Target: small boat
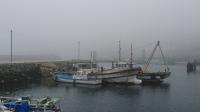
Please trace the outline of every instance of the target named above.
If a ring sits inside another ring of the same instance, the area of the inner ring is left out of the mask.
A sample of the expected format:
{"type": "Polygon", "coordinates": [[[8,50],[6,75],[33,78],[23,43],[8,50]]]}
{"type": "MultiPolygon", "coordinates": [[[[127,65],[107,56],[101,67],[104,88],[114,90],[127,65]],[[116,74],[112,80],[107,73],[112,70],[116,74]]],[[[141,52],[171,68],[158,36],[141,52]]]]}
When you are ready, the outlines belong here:
{"type": "Polygon", "coordinates": [[[102,80],[101,79],[89,78],[88,79],[88,74],[82,72],[84,71],[77,71],[76,73],[62,72],[55,72],[53,76],[53,78],[55,81],[68,83],[79,84],[88,84],[97,85],[102,83],[102,80]]]}
{"type": "MultiPolygon", "coordinates": [[[[42,112],[47,111],[56,112],[60,112],[60,108],[58,108],[57,103],[59,99],[57,98],[53,98],[47,97],[39,99],[33,99],[35,98],[25,96],[25,97],[18,98],[12,97],[0,97],[1,102],[0,105],[4,106],[8,110],[9,110],[8,112],[33,112],[37,111],[42,112]]],[[[8,111],[4,111],[6,112],[8,111]]]]}
{"type": "Polygon", "coordinates": [[[30,104],[30,110],[33,111],[41,111],[45,110],[45,111],[49,110],[47,111],[59,112],[61,111],[59,107],[58,109],[59,106],[57,104],[59,100],[58,98],[53,98],[47,97],[39,99],[34,99],[29,97],[25,97],[25,99],[30,99],[28,100],[30,104]]]}

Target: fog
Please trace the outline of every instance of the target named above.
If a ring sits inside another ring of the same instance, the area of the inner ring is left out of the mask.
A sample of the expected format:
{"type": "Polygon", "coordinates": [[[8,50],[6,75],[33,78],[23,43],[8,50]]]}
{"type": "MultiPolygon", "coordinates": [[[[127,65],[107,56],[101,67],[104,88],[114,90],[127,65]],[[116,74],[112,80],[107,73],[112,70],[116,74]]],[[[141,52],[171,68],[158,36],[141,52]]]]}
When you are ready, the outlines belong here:
{"type": "Polygon", "coordinates": [[[77,51],[78,41],[80,41],[81,51],[81,58],[85,58],[89,57],[91,51],[96,51],[99,58],[117,58],[118,41],[121,40],[123,57],[127,57],[129,55],[130,45],[132,43],[134,47],[135,55],[140,56],[143,49],[153,48],[153,43],[160,39],[163,50],[167,56],[197,56],[200,54],[199,50],[200,34],[200,1],[198,0],[0,0],[0,55],[10,55],[10,30],[13,29],[13,55],[56,55],[62,57],[62,59],[71,59],[77,57],[77,51]]]}

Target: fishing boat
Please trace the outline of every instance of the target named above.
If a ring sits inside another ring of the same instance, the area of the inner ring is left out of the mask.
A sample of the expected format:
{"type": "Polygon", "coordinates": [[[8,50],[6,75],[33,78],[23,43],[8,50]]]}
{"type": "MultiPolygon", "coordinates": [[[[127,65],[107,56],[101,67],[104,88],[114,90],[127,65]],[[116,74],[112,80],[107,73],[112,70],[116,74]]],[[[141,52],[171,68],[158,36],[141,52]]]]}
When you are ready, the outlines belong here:
{"type": "Polygon", "coordinates": [[[119,58],[118,62],[115,63],[117,64],[112,63],[112,69],[103,70],[102,68],[100,73],[98,73],[98,77],[101,77],[103,80],[103,82],[110,83],[123,83],[138,84],[142,83],[142,81],[136,77],[136,76],[141,69],[141,68],[137,66],[133,66],[133,58],[132,47],[132,43],[131,46],[131,53],[130,53],[131,55],[129,61],[122,61],[121,58],[121,44],[119,40],[119,58]]]}
{"type": "Polygon", "coordinates": [[[60,112],[61,110],[59,105],[58,104],[59,99],[57,98],[46,97],[44,98],[39,99],[35,99],[28,97],[24,97],[25,101],[27,99],[29,102],[30,106],[30,110],[33,111],[47,111],[60,112]]]}
{"type": "Polygon", "coordinates": [[[102,82],[105,83],[125,83],[136,84],[140,84],[141,82],[141,80],[137,79],[136,75],[139,73],[137,72],[141,70],[141,68],[139,67],[134,67],[132,68],[128,66],[131,64],[124,62],[123,64],[122,62],[117,64],[118,67],[115,67],[111,69],[105,69],[104,71],[102,67],[101,71],[95,73],[90,75],[90,77],[96,78],[98,79],[102,79],[102,82]]]}
{"type": "Polygon", "coordinates": [[[54,72],[53,76],[53,80],[57,81],[58,82],[70,83],[77,84],[85,84],[94,85],[98,85],[102,83],[102,79],[98,79],[95,77],[96,78],[89,77],[89,75],[94,73],[96,72],[95,67],[96,69],[96,64],[93,63],[94,58],[93,51],[91,54],[91,59],[89,64],[82,63],[78,63],[74,64],[74,67],[77,68],[77,71],[71,72],[54,72]]]}
{"type": "MultiPolygon", "coordinates": [[[[88,77],[91,79],[101,79],[102,81],[102,83],[123,83],[140,84],[141,82],[141,80],[136,78],[136,76],[141,69],[140,67],[133,66],[132,55],[132,44],[131,47],[131,56],[129,61],[122,61],[121,58],[121,53],[120,42],[119,45],[119,61],[115,63],[113,61],[112,64],[112,68],[110,69],[104,69],[103,67],[99,67],[94,61],[93,58],[92,58],[91,63],[85,63],[77,64],[77,66],[75,66],[83,71],[88,73],[88,77]]],[[[94,56],[90,56],[92,57],[94,56]]]]}
{"type": "MultiPolygon", "coordinates": [[[[0,102],[1,100],[0,104],[4,110],[5,110],[5,109],[9,111],[7,112],[36,112],[34,111],[41,112],[49,111],[54,112],[60,112],[60,109],[57,105],[58,100],[59,100],[58,98],[54,98],[46,97],[45,98],[37,99],[30,97],[25,96],[25,97],[18,98],[12,97],[0,97],[0,102]]],[[[6,111],[4,111],[6,112],[8,111],[6,111]]]]}
{"type": "MultiPolygon", "coordinates": [[[[84,81],[87,81],[86,83],[90,83],[88,81],[94,81],[97,83],[98,80],[100,82],[97,84],[104,83],[125,83],[140,84],[141,82],[141,80],[137,79],[137,77],[136,76],[141,69],[140,67],[130,67],[130,63],[126,62],[117,62],[117,64],[114,64],[116,65],[111,68],[113,69],[104,69],[103,67],[99,67],[96,63],[92,63],[92,66],[91,63],[86,62],[84,63],[76,63],[74,66],[78,69],[81,74],[86,74],[84,75],[74,75],[70,73],[68,73],[67,77],[64,79],[69,79],[69,78],[71,79],[66,81],[69,82],[73,83],[73,76],[76,76],[76,79],[76,81],[83,81],[83,79],[88,79],[84,81]],[[77,80],[77,79],[81,79],[82,80],[77,80]],[[77,77],[81,77],[79,78],[77,78],[77,77]],[[86,77],[88,78],[83,78],[86,77]]],[[[63,78],[58,80],[64,82],[63,78]]],[[[65,71],[65,77],[67,73],[65,71]]],[[[63,75],[59,76],[62,77],[63,77],[63,75]]],[[[92,84],[94,84],[93,82],[92,84]]]]}
{"type": "Polygon", "coordinates": [[[137,78],[142,80],[144,83],[147,82],[164,82],[162,81],[170,76],[170,72],[155,72],[153,73],[143,73],[143,75],[138,75],[137,78]]]}
{"type": "Polygon", "coordinates": [[[77,71],[76,73],[62,72],[55,72],[53,78],[55,81],[67,83],[80,84],[90,84],[94,85],[101,84],[102,82],[102,80],[100,79],[88,78],[88,74],[82,71],[77,71]]]}
{"type": "Polygon", "coordinates": [[[169,77],[171,73],[166,61],[162,50],[160,45],[160,41],[158,41],[148,59],[145,64],[143,68],[139,73],[137,76],[137,78],[142,80],[142,82],[147,83],[152,82],[154,83],[161,82],[165,79],[169,77]],[[161,67],[160,71],[156,72],[150,72],[148,69],[149,66],[154,55],[157,48],[159,48],[162,58],[163,62],[162,66],[161,64],[162,68],[161,67]]]}

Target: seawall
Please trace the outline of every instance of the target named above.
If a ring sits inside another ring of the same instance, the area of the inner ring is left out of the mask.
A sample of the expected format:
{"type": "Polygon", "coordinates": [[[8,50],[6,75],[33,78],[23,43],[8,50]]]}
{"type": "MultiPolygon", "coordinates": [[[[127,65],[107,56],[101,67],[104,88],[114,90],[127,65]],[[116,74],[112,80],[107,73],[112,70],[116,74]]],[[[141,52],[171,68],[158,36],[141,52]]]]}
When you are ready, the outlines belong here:
{"type": "Polygon", "coordinates": [[[71,71],[75,68],[72,67],[72,62],[65,61],[62,61],[58,62],[42,62],[24,63],[13,63],[11,67],[11,64],[0,64],[0,89],[4,89],[8,87],[15,87],[16,85],[32,83],[41,83],[39,82],[43,79],[51,78],[53,72],[58,71],[71,71]]]}

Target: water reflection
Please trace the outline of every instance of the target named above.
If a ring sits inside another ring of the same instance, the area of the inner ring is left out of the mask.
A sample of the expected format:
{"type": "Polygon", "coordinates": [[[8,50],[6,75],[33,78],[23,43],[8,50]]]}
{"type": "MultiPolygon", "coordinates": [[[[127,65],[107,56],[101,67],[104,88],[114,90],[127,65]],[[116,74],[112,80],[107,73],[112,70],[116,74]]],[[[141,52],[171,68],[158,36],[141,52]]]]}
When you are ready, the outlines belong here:
{"type": "Polygon", "coordinates": [[[127,96],[140,95],[142,91],[143,92],[146,92],[143,90],[148,90],[152,92],[152,91],[157,92],[161,92],[165,94],[169,92],[170,88],[170,84],[168,83],[160,83],[160,84],[142,85],[116,85],[112,84],[106,85],[87,85],[75,84],[77,85],[69,84],[62,84],[58,85],[61,87],[65,87],[66,93],[72,91],[73,91],[74,94],[80,94],[93,95],[100,92],[100,93],[104,94],[105,93],[111,93],[115,95],[123,96],[127,96]]]}
{"type": "Polygon", "coordinates": [[[156,85],[111,85],[113,84],[100,86],[88,85],[78,85],[74,86],[73,84],[62,84],[58,86],[60,87],[64,87],[66,92],[65,93],[65,97],[63,97],[62,103],[66,105],[65,106],[64,108],[71,112],[75,112],[81,110],[86,110],[87,112],[91,112],[95,111],[99,112],[104,111],[114,111],[118,112],[123,111],[132,111],[132,108],[136,108],[139,112],[146,105],[145,102],[154,101],[154,98],[158,97],[158,98],[162,97],[161,99],[165,101],[168,101],[169,95],[168,93],[170,89],[170,85],[167,83],[162,83],[164,84],[156,85]],[[77,106],[77,105],[81,105],[82,106],[77,106]]]}
{"type": "Polygon", "coordinates": [[[158,89],[169,90],[170,88],[170,84],[168,83],[162,82],[164,83],[151,83],[141,85],[144,87],[154,88],[158,89]]]}

